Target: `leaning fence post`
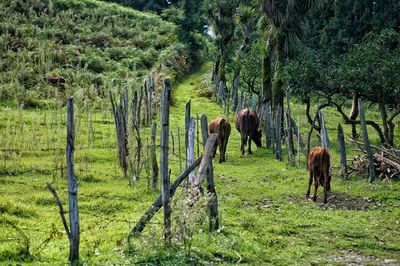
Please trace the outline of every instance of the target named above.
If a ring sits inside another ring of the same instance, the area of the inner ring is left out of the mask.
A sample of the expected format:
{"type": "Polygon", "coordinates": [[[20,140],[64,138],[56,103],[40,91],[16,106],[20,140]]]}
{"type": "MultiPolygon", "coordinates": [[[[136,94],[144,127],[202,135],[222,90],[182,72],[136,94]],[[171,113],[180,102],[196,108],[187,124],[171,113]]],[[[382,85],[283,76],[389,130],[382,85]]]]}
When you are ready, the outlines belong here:
{"type": "Polygon", "coordinates": [[[78,192],[78,185],[76,177],[74,174],[74,151],[75,139],[74,116],[74,102],[73,98],[69,98],[67,104],[67,145],[66,149],[67,171],[68,188],[69,208],[70,230],[70,252],[69,259],[72,265],[77,265],[79,260],[79,253],[80,231],[79,219],[78,204],[77,194],[78,192]]]}
{"type": "Polygon", "coordinates": [[[340,165],[342,173],[342,175],[344,179],[348,179],[347,169],[346,152],[345,144],[344,135],[343,129],[340,123],[338,123],[338,127],[337,134],[339,146],[340,156],[340,165]]]}
{"type": "Polygon", "coordinates": [[[171,91],[171,87],[169,79],[165,79],[163,88],[161,96],[161,135],[160,144],[161,148],[160,157],[160,172],[162,179],[162,198],[164,214],[164,238],[167,245],[171,244],[171,222],[170,193],[170,183],[168,167],[168,145],[169,123],[169,108],[171,91]]]}
{"type": "Polygon", "coordinates": [[[359,112],[361,124],[363,141],[364,143],[364,147],[367,153],[369,168],[369,182],[373,182],[375,179],[375,170],[373,158],[373,154],[371,148],[369,140],[365,118],[364,108],[361,99],[359,99],[359,112]]]}
{"type": "MultiPolygon", "coordinates": [[[[213,165],[212,160],[210,160],[208,166],[206,174],[207,189],[209,200],[208,204],[209,224],[209,230],[211,231],[218,230],[219,226],[218,207],[218,199],[214,183],[214,178],[213,165]]],[[[201,115],[201,124],[203,143],[203,147],[204,149],[208,138],[208,123],[206,115],[201,115]]]]}

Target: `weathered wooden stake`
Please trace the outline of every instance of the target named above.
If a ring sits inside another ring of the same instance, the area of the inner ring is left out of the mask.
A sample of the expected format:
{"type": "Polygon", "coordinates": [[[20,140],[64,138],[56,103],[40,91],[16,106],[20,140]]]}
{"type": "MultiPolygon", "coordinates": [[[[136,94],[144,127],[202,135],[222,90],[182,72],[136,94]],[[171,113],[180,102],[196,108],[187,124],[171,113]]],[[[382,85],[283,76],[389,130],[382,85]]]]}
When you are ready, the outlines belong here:
{"type": "Polygon", "coordinates": [[[67,104],[67,145],[66,150],[67,172],[68,188],[69,208],[70,230],[70,250],[69,259],[72,265],[77,265],[79,260],[79,253],[80,231],[79,219],[78,204],[77,194],[78,192],[78,183],[75,175],[74,174],[74,155],[75,139],[74,116],[74,102],[73,98],[69,98],[67,104]]]}
{"type": "Polygon", "coordinates": [[[178,127],[177,131],[178,137],[177,135],[178,139],[178,153],[179,161],[180,173],[182,173],[182,164],[181,149],[181,143],[180,138],[181,134],[180,133],[180,128],[178,127]]]}
{"type": "Polygon", "coordinates": [[[162,179],[162,200],[164,211],[164,233],[163,233],[166,244],[170,246],[171,240],[171,219],[170,196],[170,182],[168,170],[169,170],[168,163],[169,158],[168,155],[168,144],[169,140],[168,136],[169,132],[169,110],[171,91],[171,87],[169,79],[165,79],[161,96],[161,133],[160,144],[161,148],[160,157],[160,172],[162,179]]]}
{"type": "MultiPolygon", "coordinates": [[[[190,100],[186,103],[185,116],[185,151],[187,150],[188,144],[188,133],[190,124],[191,114],[191,100],[190,100]]],[[[187,157],[185,158],[186,160],[185,167],[186,169],[188,165],[187,162],[187,157]]]]}
{"type": "Polygon", "coordinates": [[[139,93],[138,106],[137,111],[137,115],[136,122],[137,120],[137,125],[139,128],[142,124],[141,117],[142,108],[143,94],[143,89],[141,86],[139,93]]]}
{"type": "Polygon", "coordinates": [[[199,120],[199,116],[197,112],[196,114],[196,132],[197,148],[197,157],[201,156],[200,155],[199,139],[199,129],[200,125],[199,120]]]}
{"type": "Polygon", "coordinates": [[[328,134],[325,123],[323,116],[321,111],[319,109],[318,113],[319,121],[321,129],[320,135],[321,137],[321,141],[322,147],[327,148],[328,150],[329,146],[329,141],[328,134]]]}
{"type": "MultiPolygon", "coordinates": [[[[218,199],[214,183],[214,176],[212,160],[210,160],[208,166],[206,174],[207,189],[208,195],[208,204],[209,226],[209,230],[212,231],[218,230],[219,226],[218,207],[218,199]]],[[[206,115],[202,115],[201,120],[202,136],[203,140],[203,144],[204,150],[208,137],[208,123],[206,115]]]]}
{"type": "Polygon", "coordinates": [[[173,131],[171,129],[171,135],[172,149],[172,154],[175,155],[175,144],[173,131]]]}
{"type": "Polygon", "coordinates": [[[345,179],[348,179],[347,168],[346,151],[344,135],[343,129],[340,123],[338,123],[338,127],[337,134],[339,146],[340,156],[340,164],[342,177],[345,179]]]}
{"type": "Polygon", "coordinates": [[[291,166],[295,166],[294,155],[294,145],[292,127],[292,121],[290,107],[290,101],[289,92],[287,89],[286,93],[287,111],[286,109],[287,127],[289,128],[287,128],[289,147],[288,146],[289,161],[291,166]]]}
{"type": "MultiPolygon", "coordinates": [[[[300,123],[300,116],[298,116],[298,123],[299,127],[296,128],[294,123],[293,125],[297,136],[297,152],[298,162],[298,166],[299,168],[301,164],[300,159],[300,140],[301,136],[299,131],[300,123]]],[[[304,146],[304,143],[303,144],[304,146]]]]}
{"type": "Polygon", "coordinates": [[[275,112],[275,131],[276,149],[276,159],[280,160],[281,162],[282,158],[282,154],[281,137],[282,136],[281,133],[282,109],[280,105],[279,106],[278,104],[277,109],[275,112]]]}
{"type": "MultiPolygon", "coordinates": [[[[187,157],[186,164],[187,166],[191,165],[194,161],[194,147],[195,131],[196,123],[195,119],[191,118],[190,121],[189,125],[188,138],[188,145],[186,149],[186,159],[187,157]]],[[[190,184],[192,183],[195,177],[195,173],[193,172],[189,174],[189,179],[188,179],[190,184]]]]}
{"type": "Polygon", "coordinates": [[[295,120],[292,118],[291,122],[294,133],[295,133],[300,146],[301,150],[305,156],[307,156],[307,152],[306,149],[305,144],[299,131],[300,123],[300,116],[298,116],[298,121],[299,127],[297,127],[295,120]]]}
{"type": "Polygon", "coordinates": [[[157,125],[154,121],[152,125],[151,142],[151,149],[150,154],[151,152],[152,170],[152,186],[153,190],[157,191],[158,189],[158,176],[159,170],[157,162],[156,153],[156,137],[157,125]]]}
{"type": "Polygon", "coordinates": [[[364,145],[364,147],[367,153],[368,162],[369,166],[369,182],[373,182],[374,181],[376,177],[375,172],[375,168],[373,159],[373,155],[370,144],[367,129],[367,125],[366,125],[364,109],[363,104],[361,99],[359,99],[359,113],[361,124],[362,134],[364,145]]]}

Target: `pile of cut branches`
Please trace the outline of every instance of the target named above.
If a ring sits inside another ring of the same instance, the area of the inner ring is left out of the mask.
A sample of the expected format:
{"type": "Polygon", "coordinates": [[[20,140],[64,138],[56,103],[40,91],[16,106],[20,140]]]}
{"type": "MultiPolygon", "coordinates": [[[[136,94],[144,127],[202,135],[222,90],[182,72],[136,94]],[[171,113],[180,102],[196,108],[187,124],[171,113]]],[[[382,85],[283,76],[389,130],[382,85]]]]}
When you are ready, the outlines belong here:
{"type": "MultiPolygon", "coordinates": [[[[375,168],[376,176],[384,180],[391,180],[396,178],[400,179],[400,150],[396,149],[392,147],[388,148],[384,147],[379,147],[372,145],[371,146],[374,152],[373,156],[375,168]]],[[[363,143],[358,142],[353,140],[352,142],[356,143],[364,154],[356,156],[352,159],[352,164],[349,168],[350,172],[360,176],[368,176],[368,159],[365,151],[363,148],[363,143]]]]}

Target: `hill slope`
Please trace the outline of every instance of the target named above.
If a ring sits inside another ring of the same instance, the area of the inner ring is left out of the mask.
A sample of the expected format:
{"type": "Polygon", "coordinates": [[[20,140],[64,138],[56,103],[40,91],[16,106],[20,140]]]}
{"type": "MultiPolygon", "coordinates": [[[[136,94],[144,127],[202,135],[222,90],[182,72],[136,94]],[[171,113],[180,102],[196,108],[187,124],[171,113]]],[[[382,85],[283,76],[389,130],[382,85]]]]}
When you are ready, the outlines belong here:
{"type": "Polygon", "coordinates": [[[91,0],[16,0],[16,1],[0,1],[0,99],[17,97],[18,103],[32,104],[32,98],[70,95],[75,94],[78,98],[102,96],[109,87],[131,87],[142,80],[137,78],[147,75],[152,68],[161,68],[173,78],[189,70],[186,58],[187,48],[176,39],[175,25],[165,21],[155,15],[144,13],[113,4],[91,0]],[[62,78],[57,81],[66,84],[55,86],[48,81],[49,78],[62,78]]]}

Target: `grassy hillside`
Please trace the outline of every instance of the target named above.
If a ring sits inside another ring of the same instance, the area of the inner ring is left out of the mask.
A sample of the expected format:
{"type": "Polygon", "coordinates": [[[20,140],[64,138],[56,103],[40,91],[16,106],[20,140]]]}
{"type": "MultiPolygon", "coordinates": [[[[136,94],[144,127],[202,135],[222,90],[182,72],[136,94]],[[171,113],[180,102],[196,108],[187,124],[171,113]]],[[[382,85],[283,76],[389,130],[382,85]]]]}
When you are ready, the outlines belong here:
{"type": "Polygon", "coordinates": [[[43,103],[39,98],[55,98],[63,100],[69,95],[73,95],[80,101],[86,98],[93,99],[106,95],[109,88],[115,89],[135,86],[142,83],[143,76],[156,69],[159,76],[168,74],[172,78],[182,77],[189,69],[189,61],[187,48],[177,40],[174,25],[162,20],[157,16],[136,11],[114,4],[91,0],[18,0],[14,1],[0,1],[0,99],[16,100],[16,104],[25,104],[25,106],[37,106],[43,103]],[[65,78],[65,85],[50,84],[47,77],[65,78]]]}
{"type": "MultiPolygon", "coordinates": [[[[378,181],[371,185],[364,179],[353,177],[351,181],[344,182],[335,173],[339,161],[335,141],[335,128],[340,118],[328,109],[324,112],[330,134],[333,172],[332,189],[327,206],[321,203],[322,190],[316,203],[304,199],[308,175],[304,167],[304,156],[301,168],[288,166],[286,154],[283,162],[275,160],[271,150],[264,148],[254,148],[254,155],[242,157],[240,151],[240,138],[237,130],[232,130],[227,152],[227,162],[222,164],[215,163],[215,179],[219,202],[221,225],[220,231],[211,234],[207,233],[207,220],[202,208],[198,210],[201,215],[188,216],[187,207],[181,203],[186,190],[179,190],[173,202],[173,246],[168,249],[164,248],[162,237],[162,212],[158,213],[144,231],[143,236],[134,240],[132,249],[128,249],[125,242],[127,234],[139,218],[158,195],[147,188],[147,175],[145,170],[140,180],[129,187],[118,165],[114,125],[111,113],[107,108],[92,110],[78,107],[75,113],[77,141],[76,145],[75,168],[79,183],[79,203],[81,223],[81,260],[88,264],[148,264],[221,263],[225,264],[242,263],[256,265],[277,265],[344,264],[353,262],[371,264],[400,263],[399,214],[399,183],[378,181]],[[201,222],[197,224],[191,223],[185,227],[182,222],[182,217],[201,222]]],[[[19,263],[41,265],[64,264],[68,255],[68,242],[54,201],[44,182],[51,182],[57,190],[63,203],[67,204],[67,189],[65,177],[65,107],[49,110],[25,110],[1,106],[0,111],[0,196],[0,263],[19,263]],[[29,240],[30,254],[24,253],[24,233],[29,240]],[[23,231],[22,235],[10,223],[23,231]]],[[[181,127],[181,142],[183,143],[184,112],[186,100],[192,99],[192,114],[206,114],[209,119],[223,115],[222,110],[212,100],[198,96],[198,88],[203,79],[209,79],[210,65],[204,65],[199,71],[178,85],[173,83],[173,96],[176,104],[171,108],[171,128],[176,138],[177,128],[181,127]]],[[[174,156],[171,149],[170,154],[171,180],[175,179],[179,172],[178,151],[174,156]]],[[[301,120],[306,121],[300,105],[293,104],[293,116],[300,115],[301,120]]],[[[305,135],[308,125],[303,121],[301,131],[305,135]]],[[[143,139],[148,137],[148,128],[143,128],[143,139]]],[[[318,139],[314,138],[312,145],[318,145],[318,139]]],[[[349,151],[354,155],[353,147],[349,145],[349,151]]],[[[350,133],[350,128],[346,127],[346,133],[350,133]]]]}

